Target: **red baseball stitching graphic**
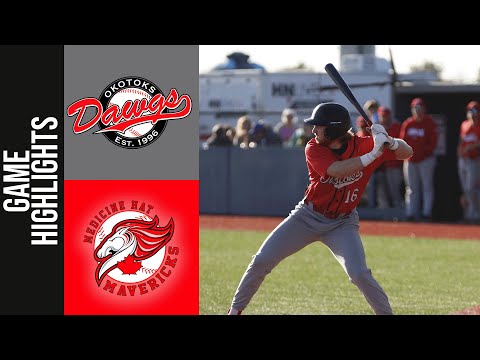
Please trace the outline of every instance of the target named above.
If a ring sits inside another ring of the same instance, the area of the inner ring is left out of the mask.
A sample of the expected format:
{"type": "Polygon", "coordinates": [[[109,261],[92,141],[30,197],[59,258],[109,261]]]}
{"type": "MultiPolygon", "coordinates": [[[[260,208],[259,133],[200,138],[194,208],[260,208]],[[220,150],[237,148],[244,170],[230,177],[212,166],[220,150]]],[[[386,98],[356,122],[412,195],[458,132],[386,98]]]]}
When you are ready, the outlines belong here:
{"type": "MultiPolygon", "coordinates": [[[[110,107],[114,105],[116,105],[120,108],[125,104],[123,103],[115,102],[113,101],[116,95],[121,94],[132,94],[139,95],[148,100],[149,100],[153,97],[147,92],[139,89],[133,88],[127,88],[129,89],[124,89],[119,91],[114,95],[109,103],[108,107],[110,107]]],[[[138,138],[140,138],[145,135],[139,132],[134,128],[136,127],[132,127],[126,130],[125,129],[125,134],[130,134],[138,138]]]]}

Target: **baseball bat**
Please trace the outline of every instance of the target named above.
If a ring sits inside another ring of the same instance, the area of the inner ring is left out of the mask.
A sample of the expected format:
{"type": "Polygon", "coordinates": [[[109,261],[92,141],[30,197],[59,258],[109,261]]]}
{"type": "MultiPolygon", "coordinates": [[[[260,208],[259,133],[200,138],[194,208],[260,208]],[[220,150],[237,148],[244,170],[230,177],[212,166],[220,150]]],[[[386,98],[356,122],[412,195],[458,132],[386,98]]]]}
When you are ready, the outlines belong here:
{"type": "Polygon", "coordinates": [[[352,92],[350,88],[343,78],[334,66],[333,64],[329,63],[325,66],[325,70],[330,77],[335,83],[337,86],[347,98],[365,120],[370,128],[372,124],[366,113],[360,105],[355,97],[352,92]]]}

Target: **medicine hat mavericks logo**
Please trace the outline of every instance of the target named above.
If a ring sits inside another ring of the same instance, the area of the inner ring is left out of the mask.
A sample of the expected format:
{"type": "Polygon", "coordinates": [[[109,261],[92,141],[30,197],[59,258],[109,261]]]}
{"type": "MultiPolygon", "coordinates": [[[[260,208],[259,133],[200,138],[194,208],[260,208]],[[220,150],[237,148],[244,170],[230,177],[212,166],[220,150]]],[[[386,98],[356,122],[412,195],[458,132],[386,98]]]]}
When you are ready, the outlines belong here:
{"type": "Polygon", "coordinates": [[[128,149],[138,149],[151,144],[161,136],[169,120],[176,120],[184,118],[190,114],[192,107],[191,98],[186,93],[180,96],[175,88],[171,89],[168,95],[164,95],[160,88],[150,81],[140,77],[131,76],[118,79],[107,86],[102,92],[98,99],[87,97],[72,103],[67,110],[67,116],[77,115],[72,129],[75,134],[81,134],[98,125],[99,129],[93,133],[98,134],[103,134],[109,141],[118,146],[128,149]],[[92,109],[96,113],[90,118],[92,109]]]}
{"type": "Polygon", "coordinates": [[[180,249],[174,240],[175,224],[173,217],[166,217],[162,222],[154,213],[154,207],[144,202],[133,201],[119,201],[115,203],[109,204],[96,213],[87,226],[84,238],[84,244],[91,246],[92,258],[96,264],[94,280],[100,289],[114,295],[130,297],[150,293],[160,288],[162,284],[170,278],[176,267],[180,249]]]}

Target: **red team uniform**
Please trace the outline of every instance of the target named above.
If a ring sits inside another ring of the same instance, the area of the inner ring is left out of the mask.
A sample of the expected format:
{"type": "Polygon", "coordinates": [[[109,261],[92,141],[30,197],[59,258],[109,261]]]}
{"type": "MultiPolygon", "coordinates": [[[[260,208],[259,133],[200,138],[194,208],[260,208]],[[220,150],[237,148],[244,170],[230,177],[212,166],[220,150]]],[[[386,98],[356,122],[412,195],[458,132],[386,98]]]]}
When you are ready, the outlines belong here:
{"type": "Polygon", "coordinates": [[[467,114],[468,118],[462,122],[460,129],[460,135],[458,149],[458,173],[463,193],[464,207],[464,219],[470,222],[476,222],[480,221],[480,148],[479,144],[480,140],[480,103],[473,101],[467,105],[467,114]]]}
{"type": "MultiPolygon", "coordinates": [[[[388,135],[395,138],[399,138],[400,136],[400,131],[401,125],[397,122],[393,122],[390,127],[387,131],[388,135]]],[[[387,161],[382,165],[386,168],[401,168],[402,166],[402,161],[396,160],[396,159],[392,161],[387,161]]]]}
{"type": "Polygon", "coordinates": [[[346,151],[341,155],[337,155],[328,147],[317,144],[314,139],[310,140],[307,144],[305,151],[310,183],[305,194],[305,202],[311,202],[315,211],[329,218],[336,218],[340,215],[346,215],[350,213],[356,208],[359,203],[363,193],[372,174],[384,161],[395,160],[395,155],[390,151],[384,151],[383,155],[377,159],[372,163],[354,175],[342,178],[334,178],[327,175],[326,171],[330,165],[336,161],[360,156],[369,152],[373,146],[373,137],[359,137],[355,136],[348,142],[346,151]]]}
{"type": "Polygon", "coordinates": [[[480,148],[478,147],[468,150],[465,153],[464,150],[467,146],[480,142],[480,124],[474,124],[468,119],[462,122],[460,130],[460,143],[459,145],[462,152],[461,157],[465,158],[474,159],[478,159],[480,156],[480,148]]]}
{"type": "Polygon", "coordinates": [[[411,148],[400,140],[389,139],[382,125],[374,124],[371,131],[374,136],[358,137],[351,134],[351,123],[349,111],[338,103],[322,103],[313,110],[312,117],[303,121],[313,126],[312,132],[316,137],[308,142],[305,149],[306,160],[310,181],[304,197],[291,212],[289,216],[270,233],[248,266],[239,284],[231,304],[229,315],[238,315],[245,309],[267,275],[284,259],[312,243],[321,242],[328,247],[344,270],[351,282],[356,285],[376,314],[393,314],[387,295],[375,279],[367,266],[365,254],[359,233],[359,218],[356,209],[371,175],[383,162],[396,159],[397,155],[391,149],[400,149],[399,154],[403,157],[409,156],[411,148]],[[332,176],[328,174],[350,174],[347,176],[332,176]],[[389,147],[384,147],[387,142],[389,147]]]}
{"type": "Polygon", "coordinates": [[[437,127],[431,116],[426,113],[426,107],[424,102],[421,98],[416,98],[411,101],[412,117],[407,118],[402,124],[400,132],[400,138],[407,142],[413,149],[414,153],[411,158],[404,162],[404,175],[406,186],[405,202],[407,219],[412,220],[417,220],[421,218],[429,222],[432,217],[432,209],[434,198],[434,181],[433,177],[436,164],[436,158],[434,154],[438,138],[437,131],[437,127]]]}
{"type": "MultiPolygon", "coordinates": [[[[403,195],[401,192],[401,185],[403,178],[402,170],[403,162],[399,160],[394,160],[390,161],[385,161],[378,169],[375,174],[375,185],[377,189],[377,206],[380,208],[389,208],[391,205],[395,208],[402,208],[404,203],[403,195]]],[[[387,130],[388,135],[394,138],[399,138],[400,130],[400,124],[393,120],[387,130]]],[[[384,112],[388,111],[388,114],[390,111],[385,109],[384,112]]]]}
{"type": "Polygon", "coordinates": [[[437,127],[430,115],[424,115],[421,122],[416,121],[414,117],[410,117],[402,123],[400,134],[400,138],[406,141],[414,150],[414,154],[408,161],[415,163],[420,162],[431,156],[432,156],[437,144],[437,127]]]}

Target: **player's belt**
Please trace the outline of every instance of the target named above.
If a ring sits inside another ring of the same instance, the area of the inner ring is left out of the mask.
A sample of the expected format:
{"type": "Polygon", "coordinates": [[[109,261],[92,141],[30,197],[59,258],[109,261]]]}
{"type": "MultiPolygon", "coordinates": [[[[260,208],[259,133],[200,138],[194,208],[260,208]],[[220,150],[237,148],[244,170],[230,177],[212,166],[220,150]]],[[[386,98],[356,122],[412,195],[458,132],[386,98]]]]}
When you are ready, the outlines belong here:
{"type": "Polygon", "coordinates": [[[305,205],[313,211],[317,213],[330,219],[337,219],[345,217],[349,215],[349,213],[343,213],[337,214],[333,211],[331,211],[325,210],[317,206],[310,201],[304,199],[303,202],[305,205]]]}

